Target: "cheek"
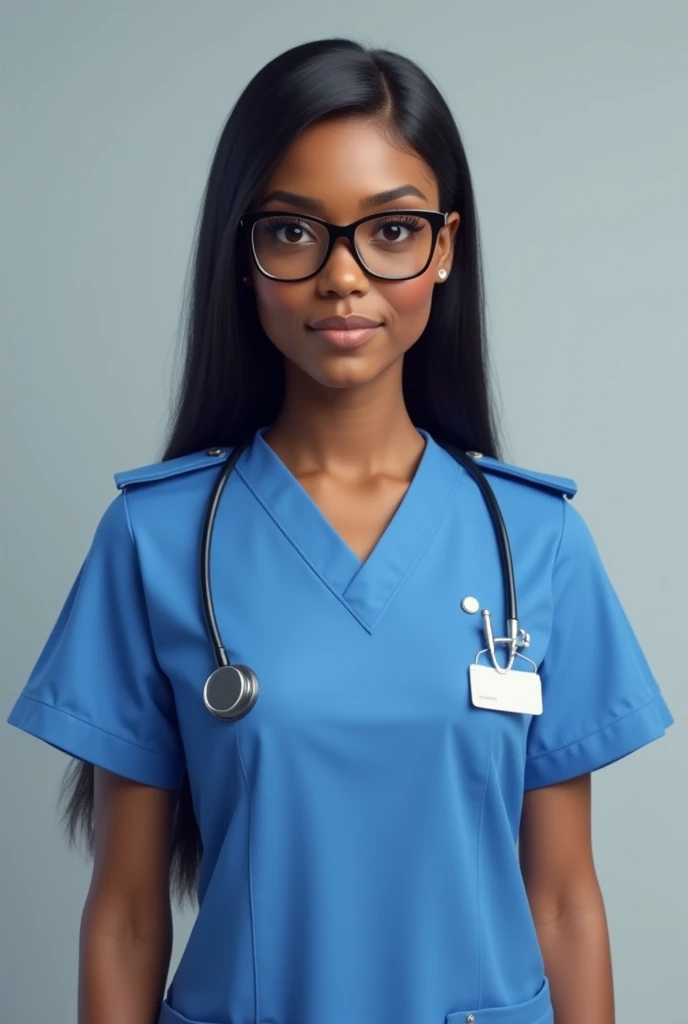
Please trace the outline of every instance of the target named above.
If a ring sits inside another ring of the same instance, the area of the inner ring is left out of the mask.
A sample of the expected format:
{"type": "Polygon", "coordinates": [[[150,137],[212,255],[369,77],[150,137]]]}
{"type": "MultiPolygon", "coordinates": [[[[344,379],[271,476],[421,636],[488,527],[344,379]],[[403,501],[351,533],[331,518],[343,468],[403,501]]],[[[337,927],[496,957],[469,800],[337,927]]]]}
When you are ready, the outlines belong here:
{"type": "Polygon", "coordinates": [[[274,282],[267,279],[261,275],[259,280],[254,279],[254,285],[258,309],[266,318],[279,317],[291,314],[297,316],[306,308],[309,301],[309,291],[295,283],[274,282]]]}
{"type": "Polygon", "coordinates": [[[434,282],[433,277],[427,273],[418,277],[405,282],[401,282],[390,289],[387,295],[387,299],[391,307],[400,315],[406,316],[428,314],[433,294],[434,282]]]}

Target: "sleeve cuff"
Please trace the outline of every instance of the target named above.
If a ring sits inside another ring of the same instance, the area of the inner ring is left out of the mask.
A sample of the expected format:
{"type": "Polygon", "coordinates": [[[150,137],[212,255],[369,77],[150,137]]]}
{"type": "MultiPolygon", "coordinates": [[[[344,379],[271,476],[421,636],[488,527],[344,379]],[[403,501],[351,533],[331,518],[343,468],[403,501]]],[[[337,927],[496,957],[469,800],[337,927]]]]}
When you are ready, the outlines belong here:
{"type": "Polygon", "coordinates": [[[185,767],[170,756],[145,749],[46,703],[21,694],[7,718],[8,723],[42,740],[67,754],[144,784],[175,791],[181,787],[185,767]]]}
{"type": "Polygon", "coordinates": [[[643,746],[663,736],[667,728],[674,723],[674,719],[659,689],[650,702],[599,730],[583,738],[555,750],[538,754],[526,760],[524,786],[525,790],[551,785],[600,768],[620,759],[643,746]]]}

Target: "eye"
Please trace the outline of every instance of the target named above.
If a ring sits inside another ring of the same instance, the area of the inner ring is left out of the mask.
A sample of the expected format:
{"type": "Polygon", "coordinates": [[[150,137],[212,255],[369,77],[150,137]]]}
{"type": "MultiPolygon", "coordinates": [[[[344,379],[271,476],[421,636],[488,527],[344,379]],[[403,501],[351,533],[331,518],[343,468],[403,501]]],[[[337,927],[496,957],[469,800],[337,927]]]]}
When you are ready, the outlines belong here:
{"type": "Polygon", "coordinates": [[[261,233],[282,244],[291,246],[299,244],[304,241],[316,241],[308,224],[297,218],[271,218],[263,221],[260,227],[261,233]]]}
{"type": "Polygon", "coordinates": [[[379,240],[387,244],[402,244],[409,241],[409,238],[421,231],[426,225],[425,221],[416,217],[408,216],[391,216],[380,221],[374,222],[373,237],[382,231],[383,237],[379,240]]]}

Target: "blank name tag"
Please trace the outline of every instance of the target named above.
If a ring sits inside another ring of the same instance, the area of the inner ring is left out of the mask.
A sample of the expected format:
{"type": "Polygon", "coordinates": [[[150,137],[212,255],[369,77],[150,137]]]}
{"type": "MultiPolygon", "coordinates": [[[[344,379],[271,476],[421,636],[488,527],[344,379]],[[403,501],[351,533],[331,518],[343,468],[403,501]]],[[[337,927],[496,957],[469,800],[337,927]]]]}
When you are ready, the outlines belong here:
{"type": "Polygon", "coordinates": [[[537,672],[511,670],[506,674],[500,674],[490,666],[472,663],[469,669],[472,705],[481,708],[534,715],[540,715],[543,710],[541,680],[537,672]]]}

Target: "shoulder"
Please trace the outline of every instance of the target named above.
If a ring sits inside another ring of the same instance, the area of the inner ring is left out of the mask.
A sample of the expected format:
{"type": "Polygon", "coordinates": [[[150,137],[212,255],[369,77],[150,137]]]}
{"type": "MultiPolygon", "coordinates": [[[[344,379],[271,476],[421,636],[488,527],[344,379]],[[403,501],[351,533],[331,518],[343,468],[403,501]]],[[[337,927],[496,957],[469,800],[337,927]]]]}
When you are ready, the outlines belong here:
{"type": "Polygon", "coordinates": [[[571,500],[577,493],[578,487],[575,481],[569,477],[515,465],[471,451],[465,453],[482,470],[493,491],[506,524],[514,555],[533,557],[533,552],[538,552],[539,566],[549,565],[552,571],[555,565],[563,559],[567,564],[582,560],[594,562],[596,556],[594,542],[581,515],[571,500]]]}
{"type": "Polygon", "coordinates": [[[533,542],[544,543],[556,550],[561,540],[567,510],[571,507],[570,499],[576,495],[578,489],[575,481],[565,476],[513,464],[475,452],[466,452],[476,468],[482,471],[494,494],[511,536],[517,545],[524,544],[529,548],[533,542]]]}
{"type": "Polygon", "coordinates": [[[233,450],[232,446],[220,446],[206,448],[178,457],[114,473],[114,479],[117,487],[120,491],[138,485],[160,481],[190,473],[194,473],[213,468],[227,461],[233,450]]]}
{"type": "Polygon", "coordinates": [[[485,472],[491,483],[495,480],[511,481],[519,490],[548,492],[569,499],[574,497],[578,489],[576,482],[567,477],[518,466],[489,457],[477,452],[467,452],[477,466],[485,472]]]}

